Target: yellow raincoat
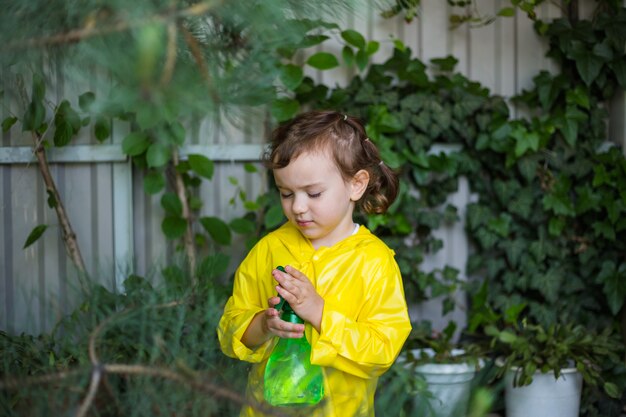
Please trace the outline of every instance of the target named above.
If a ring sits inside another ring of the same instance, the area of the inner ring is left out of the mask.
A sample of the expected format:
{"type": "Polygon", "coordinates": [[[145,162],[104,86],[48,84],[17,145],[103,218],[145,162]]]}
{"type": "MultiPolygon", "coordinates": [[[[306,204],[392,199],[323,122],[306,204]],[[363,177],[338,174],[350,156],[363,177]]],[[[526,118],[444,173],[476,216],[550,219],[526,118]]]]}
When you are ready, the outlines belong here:
{"type": "MultiPolygon", "coordinates": [[[[363,226],[354,234],[329,248],[325,247],[315,250],[309,241],[289,222],[263,238],[250,252],[236,272],[233,293],[226,305],[217,331],[222,349],[227,356],[254,363],[248,378],[247,398],[252,402],[263,403],[263,376],[266,363],[278,338],[274,338],[253,350],[246,347],[241,341],[241,337],[255,315],[268,308],[268,298],[276,295],[276,283],[270,272],[278,265],[291,265],[307,276],[325,301],[320,334],[307,323],[305,327],[305,336],[312,346],[311,363],[323,366],[325,381],[325,397],[318,406],[292,413],[309,417],[374,417],[374,395],[378,379],[394,362],[411,329],[400,273],[392,250],[363,226]]],[[[244,407],[240,416],[263,416],[251,407],[244,407]]],[[[290,414],[292,410],[280,407],[280,411],[290,414]]]]}

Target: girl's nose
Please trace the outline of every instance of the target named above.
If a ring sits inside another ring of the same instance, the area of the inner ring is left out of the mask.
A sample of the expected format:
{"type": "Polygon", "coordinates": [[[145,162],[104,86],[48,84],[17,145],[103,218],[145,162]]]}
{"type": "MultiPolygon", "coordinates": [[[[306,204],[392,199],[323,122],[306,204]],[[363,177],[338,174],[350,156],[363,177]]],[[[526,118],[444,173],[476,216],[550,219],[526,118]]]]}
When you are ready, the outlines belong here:
{"type": "Polygon", "coordinates": [[[294,214],[300,214],[306,212],[307,208],[306,204],[305,197],[302,196],[294,195],[294,197],[292,205],[292,210],[294,214]]]}

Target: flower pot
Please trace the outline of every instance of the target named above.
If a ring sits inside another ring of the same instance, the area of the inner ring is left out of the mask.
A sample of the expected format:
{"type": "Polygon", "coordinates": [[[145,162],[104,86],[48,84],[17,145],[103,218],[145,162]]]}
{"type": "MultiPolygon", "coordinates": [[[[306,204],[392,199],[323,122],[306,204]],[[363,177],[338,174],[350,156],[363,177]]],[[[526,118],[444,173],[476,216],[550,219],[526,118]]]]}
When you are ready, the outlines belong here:
{"type": "Polygon", "coordinates": [[[507,417],[578,417],[583,382],[582,375],[574,368],[564,369],[557,380],[552,373],[534,373],[532,384],[514,388],[513,381],[516,369],[512,368],[505,374],[505,404],[507,417]]]}
{"type": "MultiPolygon", "coordinates": [[[[422,395],[415,397],[412,417],[452,417],[465,416],[470,398],[472,383],[477,368],[476,363],[428,363],[419,365],[406,364],[413,369],[415,373],[424,378],[428,386],[428,390],[431,395],[422,395]]],[[[409,352],[415,357],[419,357],[421,350],[432,356],[433,352],[429,349],[414,349],[409,352]]],[[[463,350],[453,350],[453,355],[463,354],[463,350]]]]}

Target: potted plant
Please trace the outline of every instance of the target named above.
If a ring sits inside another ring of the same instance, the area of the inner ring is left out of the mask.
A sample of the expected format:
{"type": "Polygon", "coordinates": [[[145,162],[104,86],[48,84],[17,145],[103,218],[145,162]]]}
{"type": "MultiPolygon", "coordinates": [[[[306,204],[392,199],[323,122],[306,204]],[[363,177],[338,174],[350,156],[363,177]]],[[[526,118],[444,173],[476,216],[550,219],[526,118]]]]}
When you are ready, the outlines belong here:
{"type": "Polygon", "coordinates": [[[457,324],[451,320],[442,332],[433,331],[431,323],[426,321],[414,325],[412,332],[398,361],[412,371],[417,378],[422,380],[424,389],[417,391],[413,403],[412,415],[417,416],[450,417],[466,415],[471,394],[473,382],[477,373],[483,364],[479,345],[455,340],[457,324]]]}
{"type": "Polygon", "coordinates": [[[482,322],[491,352],[496,358],[497,371],[495,376],[505,379],[505,404],[507,417],[531,416],[536,417],[546,416],[578,417],[579,412],[583,381],[591,387],[602,387],[609,396],[618,398],[621,394],[615,384],[604,379],[602,373],[602,364],[607,360],[611,363],[618,363],[621,345],[616,339],[610,327],[599,332],[582,325],[574,323],[554,323],[547,325],[529,321],[521,316],[527,306],[523,303],[508,307],[503,315],[498,315],[485,304],[480,307],[478,313],[474,314],[469,327],[474,328],[482,322]]]}

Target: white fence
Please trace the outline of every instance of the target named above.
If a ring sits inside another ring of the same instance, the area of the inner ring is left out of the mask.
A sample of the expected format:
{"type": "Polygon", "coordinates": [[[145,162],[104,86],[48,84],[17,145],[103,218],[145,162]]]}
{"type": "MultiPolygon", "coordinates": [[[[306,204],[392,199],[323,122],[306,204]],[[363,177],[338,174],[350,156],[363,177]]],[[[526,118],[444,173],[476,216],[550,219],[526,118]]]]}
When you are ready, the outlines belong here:
{"type": "MultiPolygon", "coordinates": [[[[51,169],[78,237],[89,273],[109,288],[119,287],[122,278],[130,271],[147,277],[157,265],[163,264],[172,254],[160,230],[162,214],[158,196],[147,196],[143,190],[141,173],[135,170],[117,145],[126,131],[125,126],[114,126],[113,140],[106,144],[98,144],[91,138],[81,138],[78,145],[50,151],[51,169]]],[[[46,205],[47,195],[27,138],[21,136],[16,128],[3,135],[0,144],[0,330],[34,332],[49,330],[61,315],[70,311],[75,305],[75,275],[64,248],[55,212],[46,205]],[[51,225],[40,241],[24,250],[22,246],[33,227],[43,223],[51,225]]],[[[421,17],[409,24],[400,19],[383,20],[373,7],[355,16],[345,16],[343,28],[354,28],[382,45],[374,60],[381,63],[389,56],[394,38],[402,40],[424,63],[432,58],[453,55],[459,60],[457,69],[471,79],[478,81],[495,93],[508,97],[531,85],[532,78],[540,69],[551,69],[551,63],[544,56],[546,48],[533,32],[532,22],[522,15],[511,18],[502,18],[485,27],[450,30],[448,25],[449,7],[445,0],[423,0],[421,17]]],[[[254,135],[204,120],[195,131],[191,147],[183,151],[205,154],[216,161],[215,178],[201,189],[201,197],[204,202],[203,215],[231,216],[241,214],[241,208],[231,207],[228,202],[235,190],[228,177],[236,177],[249,195],[254,195],[266,187],[263,175],[245,173],[242,161],[258,161],[266,134],[262,129],[249,129],[254,135]]],[[[437,232],[444,240],[444,249],[426,262],[425,269],[448,264],[464,270],[468,247],[463,231],[463,224],[437,232]]],[[[327,72],[313,72],[309,74],[329,85],[344,83],[352,73],[343,69],[327,72]]],[[[620,122],[613,125],[612,132],[620,141],[624,140],[624,108],[623,99],[612,108],[620,122]]],[[[462,213],[469,198],[467,185],[462,183],[459,192],[452,197],[462,213]]],[[[479,1],[482,13],[491,14],[507,2],[499,0],[479,1]]],[[[546,4],[540,8],[540,17],[547,19],[558,16],[559,10],[546,4]]],[[[438,306],[431,304],[418,306],[414,314],[427,315],[438,306]]],[[[2,120],[7,116],[4,106],[0,113],[2,120]]],[[[332,43],[323,47],[330,50],[334,47],[332,43]]]]}

